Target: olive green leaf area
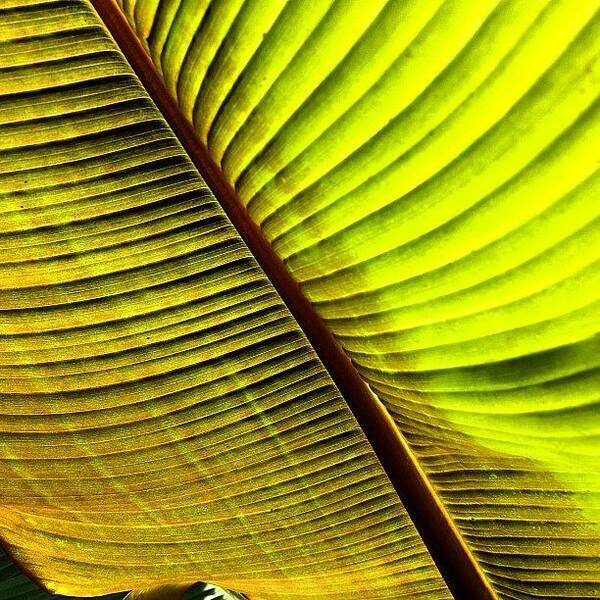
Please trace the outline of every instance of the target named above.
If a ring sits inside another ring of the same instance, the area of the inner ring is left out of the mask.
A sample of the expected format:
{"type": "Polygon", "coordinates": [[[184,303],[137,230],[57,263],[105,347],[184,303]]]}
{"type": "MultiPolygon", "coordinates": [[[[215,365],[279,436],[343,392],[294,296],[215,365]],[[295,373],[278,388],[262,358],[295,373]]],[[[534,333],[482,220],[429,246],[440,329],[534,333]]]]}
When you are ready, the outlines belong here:
{"type": "MultiPolygon", "coordinates": [[[[72,597],[51,595],[45,591],[40,589],[37,585],[24,575],[19,570],[10,560],[8,556],[0,550],[0,597],[3,600],[78,600],[72,597]]],[[[122,600],[126,594],[120,593],[98,598],[98,600],[122,600]]]]}
{"type": "MultiPolygon", "coordinates": [[[[41,589],[27,577],[12,563],[7,555],[0,550],[0,597],[4,600],[78,600],[77,598],[53,595],[41,589]]],[[[242,600],[242,597],[204,583],[197,583],[187,589],[184,594],[182,600],[242,600]]],[[[119,593],[96,597],[100,600],[123,600],[127,594],[119,593]]]]}
{"type": "Polygon", "coordinates": [[[385,403],[499,596],[506,599],[599,597],[600,591],[600,219],[600,21],[598,0],[412,1],[312,1],[308,11],[304,2],[122,0],[121,6],[182,111],[239,197],[378,397],[385,403]]]}
{"type": "Polygon", "coordinates": [[[446,600],[450,594],[360,428],[302,332],[220,208],[94,12],[85,0],[5,0],[0,6],[0,524],[0,537],[16,562],[50,592],[71,596],[90,596],[171,585],[181,588],[202,580],[249,594],[253,599],[405,598],[446,600]]]}

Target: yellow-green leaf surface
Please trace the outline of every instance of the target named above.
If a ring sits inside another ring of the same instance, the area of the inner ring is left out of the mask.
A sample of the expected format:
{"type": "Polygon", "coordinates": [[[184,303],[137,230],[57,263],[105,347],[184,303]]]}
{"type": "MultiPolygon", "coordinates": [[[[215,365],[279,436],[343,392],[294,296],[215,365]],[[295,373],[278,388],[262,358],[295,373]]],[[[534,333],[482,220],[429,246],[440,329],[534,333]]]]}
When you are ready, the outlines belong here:
{"type": "MultiPolygon", "coordinates": [[[[359,426],[294,320],[214,199],[87,1],[4,0],[0,5],[0,505],[0,536],[17,562],[52,592],[80,596],[185,585],[201,580],[249,593],[252,600],[297,598],[448,599],[450,594],[359,426]]],[[[262,27],[269,28],[275,15],[258,4],[262,27]]]]}
{"type": "Polygon", "coordinates": [[[122,7],[176,100],[243,203],[374,391],[389,409],[498,595],[506,599],[599,597],[600,593],[600,273],[600,103],[600,2],[594,0],[315,1],[263,2],[205,2],[129,0],[122,7]]]}
{"type": "MultiPolygon", "coordinates": [[[[5,600],[82,600],[79,598],[52,595],[43,590],[19,570],[5,553],[0,549],[0,599],[5,600]]],[[[188,588],[183,595],[182,600],[241,600],[242,597],[204,583],[198,583],[188,588]]],[[[97,597],[97,600],[128,600],[128,594],[117,593],[106,596],[97,597]]]]}
{"type": "MultiPolygon", "coordinates": [[[[33,582],[18,570],[18,569],[0,549],[0,597],[4,600],[77,600],[72,598],[52,596],[46,592],[42,590],[33,582]]],[[[124,594],[123,593],[99,598],[97,600],[123,600],[124,594]]]]}

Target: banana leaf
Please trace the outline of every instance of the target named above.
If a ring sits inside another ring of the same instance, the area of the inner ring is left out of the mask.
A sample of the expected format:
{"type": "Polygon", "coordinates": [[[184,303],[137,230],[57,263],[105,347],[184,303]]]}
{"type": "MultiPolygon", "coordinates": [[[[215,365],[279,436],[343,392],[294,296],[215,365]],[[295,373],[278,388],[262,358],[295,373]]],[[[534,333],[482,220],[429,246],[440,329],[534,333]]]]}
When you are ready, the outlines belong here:
{"type": "Polygon", "coordinates": [[[0,7],[0,421],[0,537],[19,566],[50,592],[82,596],[136,590],[135,594],[174,596],[199,579],[245,593],[253,600],[297,598],[498,598],[504,600],[595,598],[600,592],[600,6],[599,0],[369,0],[118,0],[7,0],[0,7]]]}

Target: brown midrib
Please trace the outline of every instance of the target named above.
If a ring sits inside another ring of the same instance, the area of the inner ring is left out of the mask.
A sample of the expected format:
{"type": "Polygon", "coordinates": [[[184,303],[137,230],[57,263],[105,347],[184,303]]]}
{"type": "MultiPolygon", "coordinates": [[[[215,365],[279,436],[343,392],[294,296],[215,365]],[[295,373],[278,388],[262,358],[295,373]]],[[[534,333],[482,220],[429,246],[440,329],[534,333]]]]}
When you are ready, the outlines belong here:
{"type": "Polygon", "coordinates": [[[496,600],[496,596],[403,437],[382,403],[377,400],[361,377],[353,364],[315,310],[259,228],[251,219],[232,186],[226,181],[220,168],[210,157],[206,148],[198,139],[157,73],[152,62],[114,0],[90,0],[141,81],[250,250],[300,326],[343,396],[369,441],[453,595],[458,600],[496,600]]]}

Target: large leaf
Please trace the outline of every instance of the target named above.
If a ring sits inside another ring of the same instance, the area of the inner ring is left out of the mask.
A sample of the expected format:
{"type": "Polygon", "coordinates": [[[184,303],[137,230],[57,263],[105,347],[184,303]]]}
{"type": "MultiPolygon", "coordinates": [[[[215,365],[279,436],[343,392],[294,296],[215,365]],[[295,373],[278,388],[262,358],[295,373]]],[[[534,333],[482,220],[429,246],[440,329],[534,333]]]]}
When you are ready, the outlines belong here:
{"type": "MultiPolygon", "coordinates": [[[[216,176],[258,225],[375,393],[386,405],[439,496],[423,495],[432,506],[442,501],[478,562],[474,569],[504,598],[595,598],[600,584],[600,446],[598,434],[598,218],[600,2],[562,0],[333,2],[271,1],[127,0],[121,5],[172,96],[221,171],[216,176]]],[[[2,296],[2,471],[7,484],[0,496],[0,532],[21,564],[52,589],[88,594],[131,588],[169,590],[203,577],[255,593],[257,597],[445,597],[444,586],[364,437],[301,333],[196,174],[84,0],[44,2],[9,0],[1,6],[2,70],[0,109],[4,201],[2,296]]],[[[96,0],[101,14],[116,12],[111,2],[96,0]]],[[[409,504],[421,527],[425,508],[409,504]]],[[[412,488],[415,482],[399,480],[396,489],[412,488]]],[[[430,547],[442,549],[443,530],[430,547]]]]}
{"type": "Polygon", "coordinates": [[[201,579],[253,594],[251,598],[448,598],[450,594],[359,426],[299,328],[210,193],[89,4],[81,0],[7,0],[0,7],[0,309],[0,535],[19,564],[53,593],[87,596],[166,585],[186,586],[201,579]]]}
{"type": "Polygon", "coordinates": [[[506,598],[597,598],[600,584],[600,389],[599,297],[600,23],[597,0],[561,0],[333,2],[256,2],[184,2],[129,0],[122,7],[183,112],[244,205],[374,391],[387,406],[499,596],[506,598]]]}

